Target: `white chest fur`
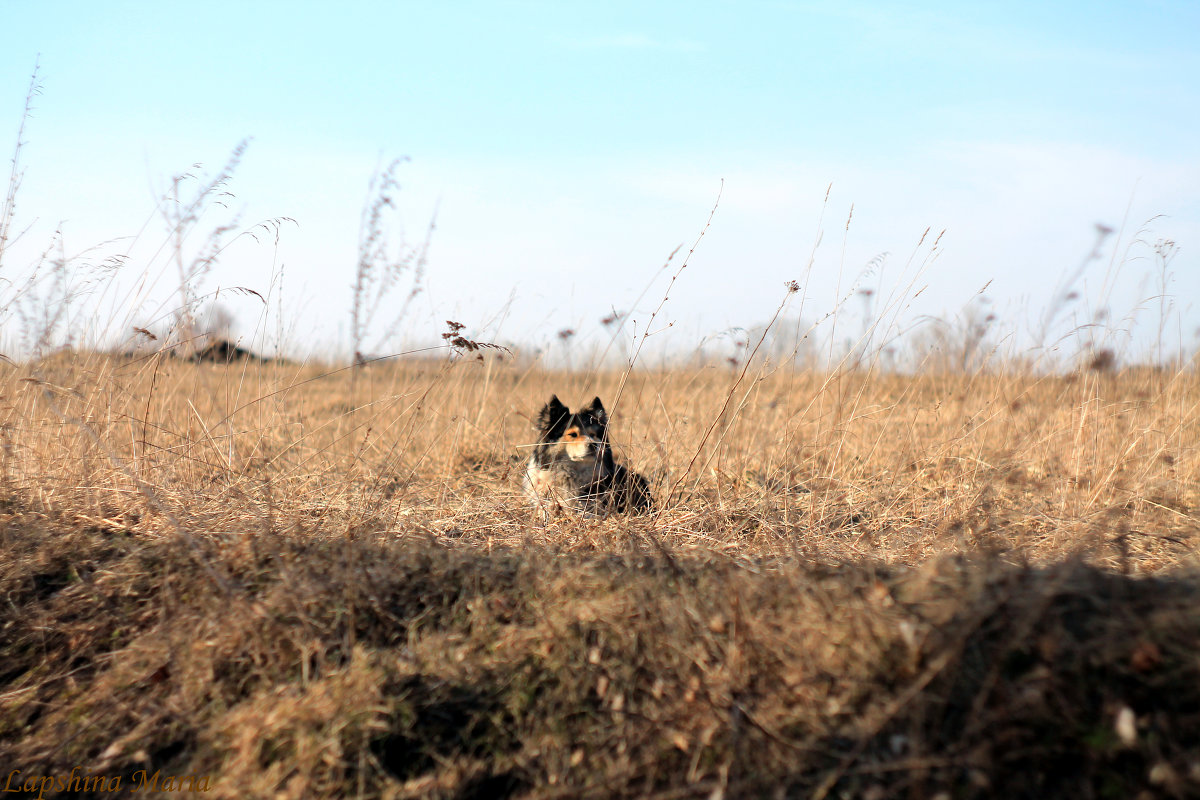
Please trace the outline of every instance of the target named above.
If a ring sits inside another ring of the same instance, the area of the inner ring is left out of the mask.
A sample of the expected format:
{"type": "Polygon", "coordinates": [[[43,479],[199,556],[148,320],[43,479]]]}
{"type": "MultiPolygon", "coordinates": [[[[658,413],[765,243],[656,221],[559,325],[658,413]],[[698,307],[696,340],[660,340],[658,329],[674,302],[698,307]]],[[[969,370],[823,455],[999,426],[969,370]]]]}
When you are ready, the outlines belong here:
{"type": "Polygon", "coordinates": [[[540,466],[535,459],[531,459],[527,467],[523,483],[526,494],[536,502],[577,509],[581,507],[589,490],[602,475],[595,460],[573,461],[558,461],[547,467],[540,466]]]}

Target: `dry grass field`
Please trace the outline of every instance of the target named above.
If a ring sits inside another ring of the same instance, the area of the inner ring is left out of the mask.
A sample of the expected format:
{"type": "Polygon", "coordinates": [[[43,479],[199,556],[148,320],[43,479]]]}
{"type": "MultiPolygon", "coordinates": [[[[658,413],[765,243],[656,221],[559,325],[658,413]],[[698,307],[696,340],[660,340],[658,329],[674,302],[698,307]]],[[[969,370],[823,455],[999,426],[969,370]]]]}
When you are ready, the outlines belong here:
{"type": "Polygon", "coordinates": [[[138,358],[66,353],[25,365],[0,364],[0,758],[10,785],[35,796],[105,795],[117,776],[129,787],[203,788],[210,797],[818,797],[1179,797],[1200,795],[1200,511],[1200,379],[1194,371],[1079,371],[1054,377],[1020,369],[907,376],[752,367],[743,378],[728,367],[584,374],[550,371],[485,352],[485,358],[382,362],[344,370],[276,363],[193,364],[161,352],[138,358]],[[574,408],[599,394],[610,411],[618,457],[651,479],[657,507],[649,516],[539,518],[518,489],[534,413],[553,392],[574,408]]]}

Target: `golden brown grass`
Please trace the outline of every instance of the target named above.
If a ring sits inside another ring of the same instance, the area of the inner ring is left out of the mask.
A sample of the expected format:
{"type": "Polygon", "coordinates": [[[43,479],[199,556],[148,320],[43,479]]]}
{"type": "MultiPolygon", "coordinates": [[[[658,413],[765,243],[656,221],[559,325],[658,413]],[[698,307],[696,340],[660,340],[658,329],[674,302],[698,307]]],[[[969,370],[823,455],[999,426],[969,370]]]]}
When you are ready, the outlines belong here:
{"type": "Polygon", "coordinates": [[[485,548],[536,544],[564,552],[636,552],[644,546],[744,558],[795,557],[915,564],[933,555],[984,550],[1008,554],[1009,560],[1044,562],[1082,551],[1099,566],[1138,573],[1192,565],[1200,472],[1200,381],[1193,372],[1076,373],[1065,377],[949,374],[913,377],[775,372],[741,382],[722,416],[735,376],[724,369],[632,373],[618,400],[619,373],[584,375],[525,369],[505,360],[376,364],[362,369],[352,390],[351,371],[267,364],[195,365],[157,354],[142,360],[62,355],[35,365],[5,368],[4,491],[24,509],[143,536],[184,531],[245,533],[315,524],[323,535],[413,535],[485,548]],[[615,417],[613,438],[623,459],[653,479],[660,512],[650,519],[558,520],[543,530],[520,497],[516,480],[533,437],[529,418],[552,392],[577,403],[598,393],[615,417]]]}
{"type": "Polygon", "coordinates": [[[577,375],[515,365],[487,354],[487,361],[380,363],[340,372],[278,364],[191,364],[159,354],[141,360],[66,353],[33,365],[3,366],[0,611],[0,762],[28,774],[205,774],[219,797],[930,796],[1133,796],[1140,790],[1179,796],[1200,791],[1200,618],[1195,615],[1200,381],[1192,372],[884,376],[752,370],[740,384],[726,368],[577,375]],[[518,492],[532,414],[552,392],[573,405],[600,394],[613,416],[620,457],[653,480],[656,514],[595,520],[560,516],[543,525],[518,492]]]}

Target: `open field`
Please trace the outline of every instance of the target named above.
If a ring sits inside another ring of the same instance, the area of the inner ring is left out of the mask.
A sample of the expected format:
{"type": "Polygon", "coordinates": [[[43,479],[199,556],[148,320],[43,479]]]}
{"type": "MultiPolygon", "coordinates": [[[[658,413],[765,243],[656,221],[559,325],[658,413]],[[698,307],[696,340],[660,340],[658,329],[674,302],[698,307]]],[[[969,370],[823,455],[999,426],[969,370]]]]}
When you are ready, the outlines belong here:
{"type": "Polygon", "coordinates": [[[387,362],[339,372],[275,363],[195,364],[158,354],[139,359],[67,353],[30,365],[1,365],[0,763],[27,776],[122,775],[190,776],[217,797],[795,797],[1182,796],[1200,793],[1200,536],[1200,377],[1189,371],[888,375],[715,368],[582,375],[519,365],[488,354],[485,360],[387,362]],[[599,394],[612,415],[619,458],[651,479],[658,509],[648,516],[539,520],[518,490],[534,412],[554,392],[574,408],[599,394]]]}

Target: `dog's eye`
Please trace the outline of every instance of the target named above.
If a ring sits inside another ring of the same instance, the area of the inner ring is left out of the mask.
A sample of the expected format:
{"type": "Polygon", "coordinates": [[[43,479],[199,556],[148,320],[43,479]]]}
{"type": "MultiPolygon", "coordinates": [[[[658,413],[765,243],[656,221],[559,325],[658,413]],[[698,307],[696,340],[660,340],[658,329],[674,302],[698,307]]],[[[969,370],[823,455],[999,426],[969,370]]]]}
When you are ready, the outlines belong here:
{"type": "Polygon", "coordinates": [[[574,429],[570,429],[563,434],[563,439],[569,441],[574,441],[580,438],[578,430],[574,429]]]}

